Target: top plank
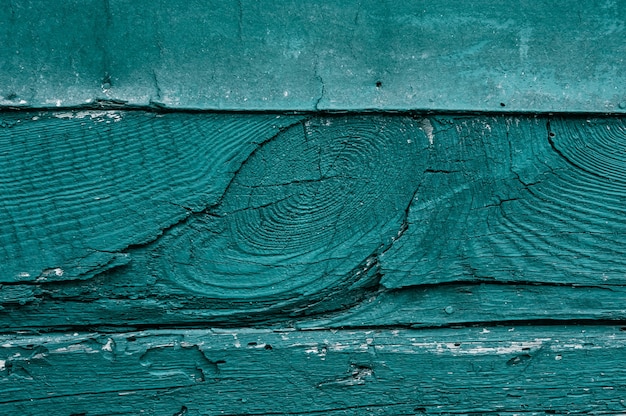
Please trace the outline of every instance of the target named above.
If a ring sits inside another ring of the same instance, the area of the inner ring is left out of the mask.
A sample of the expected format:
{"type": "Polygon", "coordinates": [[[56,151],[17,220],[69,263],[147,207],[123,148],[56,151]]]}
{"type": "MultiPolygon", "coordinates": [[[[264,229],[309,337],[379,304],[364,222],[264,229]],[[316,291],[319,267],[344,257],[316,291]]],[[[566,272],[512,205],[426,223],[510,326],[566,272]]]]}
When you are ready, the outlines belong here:
{"type": "Polygon", "coordinates": [[[220,110],[409,110],[626,113],[626,74],[623,70],[626,53],[626,7],[618,1],[547,1],[497,2],[478,0],[471,3],[447,0],[399,2],[373,0],[319,1],[305,4],[299,1],[199,0],[172,1],[120,0],[6,1],[0,9],[0,106],[33,108],[117,105],[132,107],[160,106],[175,109],[220,110]]]}

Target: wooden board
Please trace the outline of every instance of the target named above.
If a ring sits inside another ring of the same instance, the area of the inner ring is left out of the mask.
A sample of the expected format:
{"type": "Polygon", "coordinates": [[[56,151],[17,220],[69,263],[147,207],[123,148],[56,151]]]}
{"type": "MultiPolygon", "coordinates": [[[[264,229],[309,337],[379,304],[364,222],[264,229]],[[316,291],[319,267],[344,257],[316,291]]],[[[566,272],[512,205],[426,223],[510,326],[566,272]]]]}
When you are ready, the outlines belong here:
{"type": "Polygon", "coordinates": [[[556,2],[544,0],[515,2],[474,1],[470,4],[450,0],[431,2],[422,0],[407,2],[368,0],[318,1],[302,5],[301,1],[193,0],[67,0],[51,2],[43,0],[5,1],[0,9],[0,105],[4,107],[64,107],[109,105],[152,106],[185,109],[274,110],[397,110],[579,112],[626,112],[626,76],[624,72],[626,9],[621,2],[605,0],[556,2]]]}
{"type": "Polygon", "coordinates": [[[0,215],[2,326],[7,329],[93,328],[102,326],[199,325],[295,325],[299,327],[354,327],[395,324],[426,327],[478,322],[565,320],[624,320],[626,253],[625,156],[626,126],[621,118],[510,116],[336,115],[314,116],[279,114],[165,114],[137,111],[5,113],[0,138],[2,173],[0,215]]]}
{"type": "Polygon", "coordinates": [[[433,331],[394,329],[351,331],[279,331],[242,329],[220,330],[169,330],[116,333],[88,332],[39,335],[1,336],[0,341],[0,410],[3,414],[94,415],[131,414],[182,415],[208,415],[315,414],[346,415],[375,414],[387,415],[462,414],[531,415],[570,414],[617,415],[625,412],[626,375],[621,365],[626,357],[626,334],[617,327],[524,327],[513,326],[438,330],[433,331]]]}

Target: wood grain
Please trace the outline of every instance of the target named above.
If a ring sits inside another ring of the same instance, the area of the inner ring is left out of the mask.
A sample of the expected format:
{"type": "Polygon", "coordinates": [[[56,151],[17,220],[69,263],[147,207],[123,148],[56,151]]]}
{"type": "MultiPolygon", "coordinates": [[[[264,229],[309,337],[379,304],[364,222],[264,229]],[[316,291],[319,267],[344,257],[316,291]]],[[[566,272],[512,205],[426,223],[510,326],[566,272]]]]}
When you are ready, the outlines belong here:
{"type": "Polygon", "coordinates": [[[326,415],[479,415],[626,414],[626,235],[626,79],[624,72],[626,9],[616,1],[561,2],[488,2],[354,0],[317,2],[226,0],[6,0],[0,8],[0,280],[0,415],[326,415]]]}
{"type": "Polygon", "coordinates": [[[381,283],[389,288],[417,284],[470,280],[588,285],[603,284],[623,285],[624,281],[626,242],[622,233],[625,226],[624,183],[626,171],[622,149],[626,140],[626,128],[621,119],[613,119],[480,118],[455,122],[443,119],[434,123],[433,162],[408,215],[407,235],[387,253],[388,259],[382,260],[384,277],[381,283]]]}
{"type": "Polygon", "coordinates": [[[625,253],[624,160],[625,127],[622,118],[511,116],[431,116],[404,114],[297,115],[277,114],[169,114],[111,111],[5,113],[0,134],[2,165],[2,274],[0,322],[6,329],[174,326],[180,324],[200,326],[281,325],[304,328],[384,326],[387,322],[415,328],[484,322],[623,320],[625,253]]]}
{"type": "Polygon", "coordinates": [[[126,247],[154,240],[166,228],[184,219],[194,210],[200,210],[217,203],[235,172],[257,145],[277,134],[287,124],[296,122],[297,116],[289,119],[274,115],[243,116],[234,118],[210,115],[197,117],[181,114],[160,114],[136,112],[73,112],[9,114],[2,115],[3,127],[0,133],[0,189],[2,193],[0,233],[3,264],[0,283],[22,282],[26,283],[87,279],[103,271],[131,261],[126,247]]]}
{"type": "Polygon", "coordinates": [[[68,415],[138,414],[181,415],[329,414],[333,415],[382,414],[394,415],[445,414],[487,414],[514,415],[579,413],[612,415],[624,413],[625,375],[621,365],[626,355],[626,334],[617,327],[508,327],[452,329],[431,331],[394,329],[359,331],[280,331],[243,329],[150,331],[117,333],[59,333],[40,335],[3,336],[0,340],[0,412],[5,413],[68,415]]]}
{"type": "Polygon", "coordinates": [[[165,107],[175,109],[246,110],[379,110],[558,112],[626,113],[626,77],[624,73],[626,10],[619,2],[600,0],[556,2],[545,0],[497,3],[487,0],[474,0],[471,7],[453,0],[400,2],[371,0],[318,1],[304,5],[299,1],[197,0],[67,0],[52,2],[41,0],[5,1],[0,9],[0,21],[4,30],[0,32],[0,107],[49,108],[87,106],[165,107]]]}

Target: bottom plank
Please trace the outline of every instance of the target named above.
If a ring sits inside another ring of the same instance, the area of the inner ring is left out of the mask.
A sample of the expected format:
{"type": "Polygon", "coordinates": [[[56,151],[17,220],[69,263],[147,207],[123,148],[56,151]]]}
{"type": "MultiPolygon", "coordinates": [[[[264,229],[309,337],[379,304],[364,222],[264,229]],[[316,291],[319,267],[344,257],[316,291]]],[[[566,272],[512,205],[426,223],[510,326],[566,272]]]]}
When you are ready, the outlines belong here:
{"type": "Polygon", "coordinates": [[[127,414],[189,415],[212,414],[478,414],[549,414],[574,413],[613,414],[626,413],[626,372],[621,368],[626,356],[626,332],[615,326],[537,326],[410,330],[405,329],[284,331],[242,329],[222,330],[156,330],[120,333],[72,333],[37,335],[19,334],[0,336],[0,414],[94,415],[127,414]]]}

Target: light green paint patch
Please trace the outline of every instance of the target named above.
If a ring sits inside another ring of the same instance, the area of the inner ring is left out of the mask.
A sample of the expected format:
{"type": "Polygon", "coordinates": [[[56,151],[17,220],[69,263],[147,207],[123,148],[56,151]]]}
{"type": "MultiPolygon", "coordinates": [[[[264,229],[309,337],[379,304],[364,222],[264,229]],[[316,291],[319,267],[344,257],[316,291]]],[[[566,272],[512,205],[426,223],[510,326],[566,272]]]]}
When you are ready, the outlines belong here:
{"type": "Polygon", "coordinates": [[[626,76],[624,72],[626,10],[620,2],[599,0],[558,2],[546,1],[503,2],[475,1],[470,5],[456,1],[320,1],[304,4],[300,1],[223,1],[71,0],[57,1],[7,1],[0,11],[3,30],[0,34],[0,105],[7,107],[66,107],[97,105],[99,101],[137,106],[154,105],[180,109],[267,110],[332,110],[397,109],[556,112],[624,112],[626,108],[626,76]]]}

